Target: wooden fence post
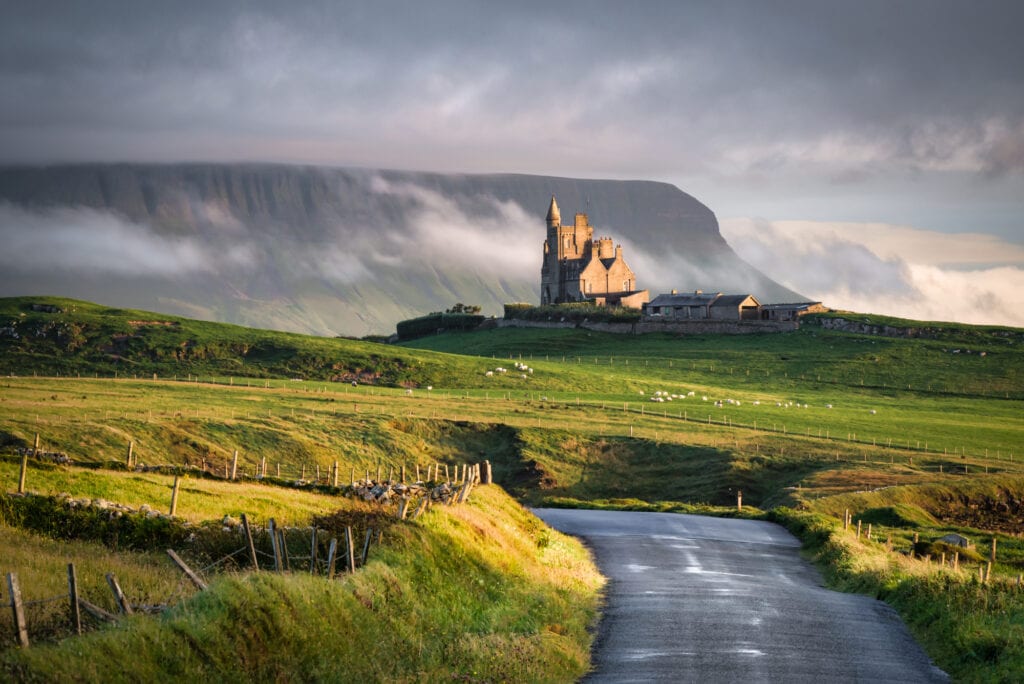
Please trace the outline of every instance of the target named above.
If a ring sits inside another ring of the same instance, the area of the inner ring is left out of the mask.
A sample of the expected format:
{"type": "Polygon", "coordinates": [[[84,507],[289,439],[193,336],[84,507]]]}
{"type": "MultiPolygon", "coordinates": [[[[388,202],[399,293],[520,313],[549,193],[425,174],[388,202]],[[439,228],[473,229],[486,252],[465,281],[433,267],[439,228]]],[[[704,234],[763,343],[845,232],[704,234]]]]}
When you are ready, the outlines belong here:
{"type": "Polygon", "coordinates": [[[20,586],[15,573],[7,573],[7,580],[10,596],[11,594],[11,605],[13,613],[14,626],[19,645],[24,648],[29,647],[29,639],[22,600],[20,586]]]}
{"type": "Polygon", "coordinates": [[[29,454],[28,456],[28,451],[25,451],[22,456],[20,467],[17,492],[20,494],[24,494],[26,490],[26,485],[28,462],[29,454]]]}
{"type": "Polygon", "coordinates": [[[233,452],[232,464],[231,466],[230,479],[233,481],[237,479],[238,450],[236,448],[233,452]]]}
{"type": "Polygon", "coordinates": [[[490,462],[487,459],[484,463],[483,476],[483,484],[492,484],[493,482],[492,467],[490,462]]]}
{"type": "Polygon", "coordinates": [[[126,458],[126,469],[130,470],[132,468],[133,452],[133,448],[134,444],[133,441],[129,441],[127,449],[126,458]]]}
{"type": "Polygon", "coordinates": [[[315,574],[317,559],[317,529],[314,525],[311,529],[311,547],[310,570],[311,575],[315,574]]]}
{"type": "Polygon", "coordinates": [[[870,522],[868,525],[866,537],[869,541],[871,539],[872,535],[872,525],[870,522]]]}
{"type": "Polygon", "coordinates": [[[180,484],[180,476],[175,475],[172,491],[169,514],[172,518],[176,513],[180,484]]]}
{"type": "Polygon", "coordinates": [[[290,571],[290,560],[287,547],[285,532],[283,528],[278,528],[279,542],[279,547],[284,571],[290,571]]]}
{"type": "Polygon", "coordinates": [[[282,571],[282,560],[275,520],[272,517],[268,522],[268,531],[270,536],[274,561],[274,569],[277,573],[282,571]]]}
{"type": "MultiPolygon", "coordinates": [[[[374,532],[373,527],[367,527],[367,539],[362,545],[362,557],[360,560],[359,565],[367,565],[367,556],[370,552],[370,539],[374,532]]],[[[1021,583],[1018,575],[1017,582],[1018,586],[1021,583]]]]}
{"type": "Polygon", "coordinates": [[[260,476],[266,478],[266,455],[261,458],[260,472],[260,476]]]}
{"type": "Polygon", "coordinates": [[[171,549],[167,549],[166,552],[173,562],[183,571],[186,576],[199,590],[207,590],[207,584],[171,549]]]}
{"type": "Polygon", "coordinates": [[[133,610],[117,580],[113,573],[107,573],[106,578],[107,582],[111,589],[119,608],[119,612],[128,615],[133,614],[133,610]]]}
{"type": "Polygon", "coordinates": [[[78,601],[79,605],[96,618],[108,622],[113,623],[117,622],[117,617],[83,598],[79,598],[78,601]]]}
{"type": "Polygon", "coordinates": [[[738,489],[737,494],[737,509],[738,511],[742,511],[742,491],[738,489]]]}
{"type": "Polygon", "coordinates": [[[338,486],[339,464],[337,460],[336,460],[333,467],[332,484],[333,488],[338,486]]]}
{"type": "Polygon", "coordinates": [[[328,579],[332,579],[334,575],[335,571],[336,558],[338,542],[337,538],[332,538],[329,544],[326,575],[328,579]]]}
{"type": "Polygon", "coordinates": [[[70,610],[69,614],[71,629],[78,635],[82,634],[81,616],[78,593],[75,567],[73,563],[68,563],[67,567],[69,592],[69,604],[70,610]]]}
{"type": "Polygon", "coordinates": [[[347,560],[348,568],[349,573],[354,573],[355,569],[355,555],[352,529],[350,526],[346,526],[345,532],[347,560]]]}
{"type": "Polygon", "coordinates": [[[259,565],[251,530],[246,514],[241,514],[241,519],[244,533],[246,538],[249,557],[255,571],[259,571],[259,565]]]}
{"type": "Polygon", "coordinates": [[[861,537],[862,529],[862,521],[858,519],[857,524],[857,528],[856,539],[859,541],[861,537]]]}
{"type": "Polygon", "coordinates": [[[994,536],[991,541],[990,562],[994,564],[996,562],[997,548],[997,540],[994,536]]]}

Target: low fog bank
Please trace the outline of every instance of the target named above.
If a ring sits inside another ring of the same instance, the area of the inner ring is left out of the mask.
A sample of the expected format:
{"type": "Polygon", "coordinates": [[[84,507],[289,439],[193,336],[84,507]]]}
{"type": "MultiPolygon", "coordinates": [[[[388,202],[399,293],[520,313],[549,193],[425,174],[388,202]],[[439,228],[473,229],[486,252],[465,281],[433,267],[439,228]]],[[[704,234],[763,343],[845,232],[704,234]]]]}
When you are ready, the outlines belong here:
{"type": "Polygon", "coordinates": [[[990,235],[941,233],[904,226],[800,221],[770,221],[740,218],[721,221],[722,233],[740,256],[778,281],[832,307],[915,319],[1024,327],[1024,248],[990,235]]]}

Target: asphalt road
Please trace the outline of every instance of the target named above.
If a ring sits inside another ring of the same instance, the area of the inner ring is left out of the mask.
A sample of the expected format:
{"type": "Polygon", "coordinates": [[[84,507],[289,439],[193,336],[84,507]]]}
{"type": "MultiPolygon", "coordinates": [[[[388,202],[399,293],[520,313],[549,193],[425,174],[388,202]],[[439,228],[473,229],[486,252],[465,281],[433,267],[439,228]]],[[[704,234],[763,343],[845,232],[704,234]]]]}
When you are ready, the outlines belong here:
{"type": "Polygon", "coordinates": [[[539,509],[534,512],[554,528],[584,539],[610,583],[594,654],[595,669],[586,682],[898,682],[902,684],[949,681],[944,672],[934,667],[895,612],[880,600],[826,590],[817,571],[799,556],[799,542],[782,527],[766,522],[659,513],[539,509]]]}

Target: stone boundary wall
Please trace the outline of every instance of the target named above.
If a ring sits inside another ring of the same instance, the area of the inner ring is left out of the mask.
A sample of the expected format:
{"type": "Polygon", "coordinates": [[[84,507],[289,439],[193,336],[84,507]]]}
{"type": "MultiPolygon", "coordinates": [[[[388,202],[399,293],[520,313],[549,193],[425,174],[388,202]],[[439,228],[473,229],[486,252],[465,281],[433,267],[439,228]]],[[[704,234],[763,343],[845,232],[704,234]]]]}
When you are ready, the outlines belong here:
{"type": "Polygon", "coordinates": [[[669,333],[686,335],[771,333],[793,331],[799,328],[798,321],[732,321],[710,320],[674,321],[644,320],[634,323],[585,322],[579,324],[569,321],[536,321],[513,319],[500,319],[496,321],[498,327],[534,328],[557,329],[577,327],[594,331],[621,334],[669,333]]]}

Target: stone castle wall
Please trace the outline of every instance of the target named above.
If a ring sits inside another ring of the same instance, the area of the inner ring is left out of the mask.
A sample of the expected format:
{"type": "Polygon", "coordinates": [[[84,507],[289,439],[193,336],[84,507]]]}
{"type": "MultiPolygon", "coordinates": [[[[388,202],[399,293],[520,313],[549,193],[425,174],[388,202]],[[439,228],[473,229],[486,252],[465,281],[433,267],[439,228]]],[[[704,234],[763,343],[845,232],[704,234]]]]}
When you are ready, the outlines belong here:
{"type": "Polygon", "coordinates": [[[641,321],[634,323],[615,323],[593,322],[576,323],[569,321],[533,321],[513,319],[497,319],[497,327],[535,328],[556,329],[577,327],[589,330],[619,334],[631,334],[664,333],[689,335],[774,333],[796,331],[800,324],[796,321],[741,321],[709,320],[671,321],[641,321]]]}

